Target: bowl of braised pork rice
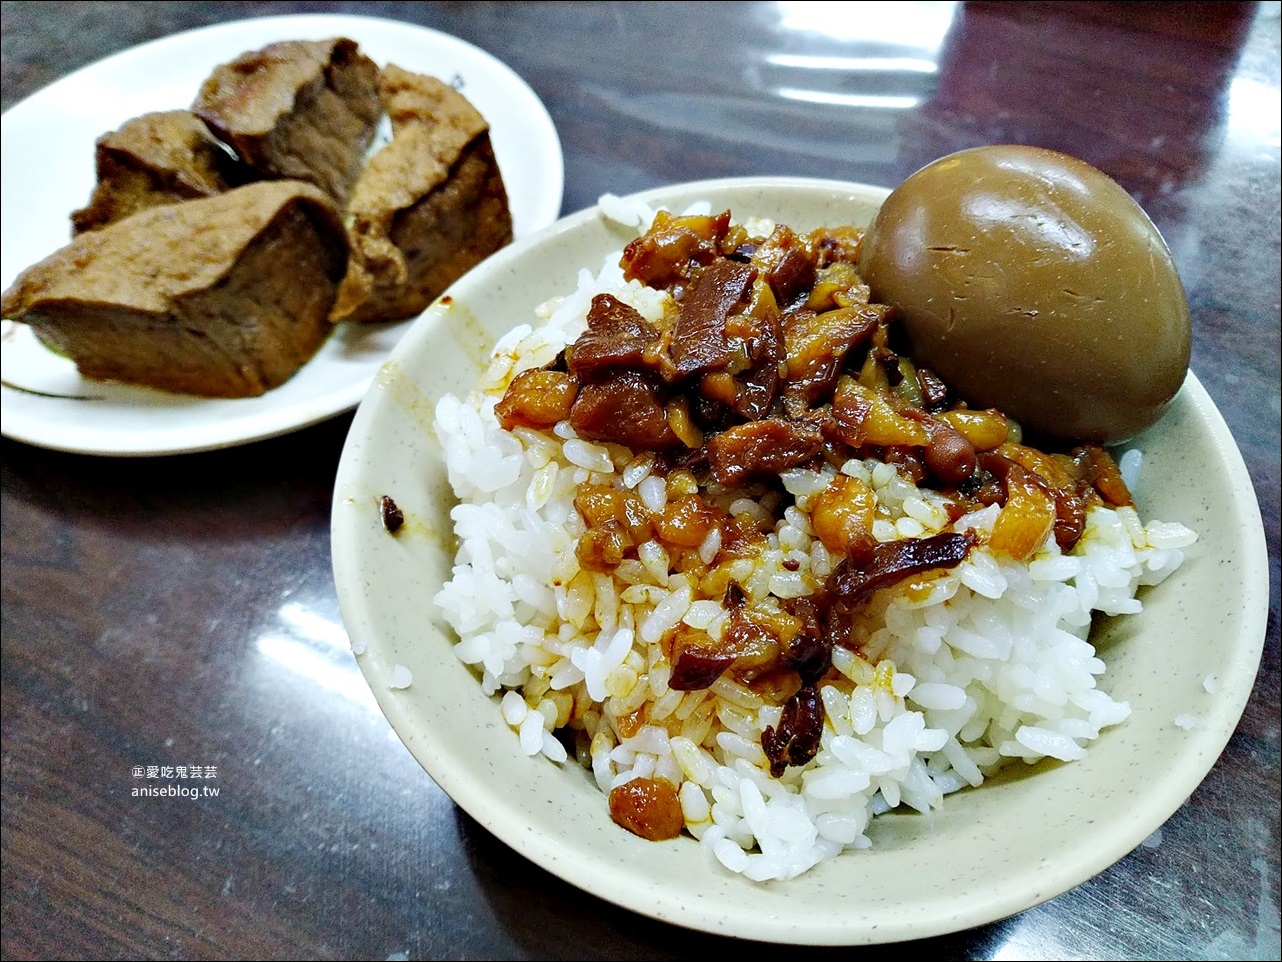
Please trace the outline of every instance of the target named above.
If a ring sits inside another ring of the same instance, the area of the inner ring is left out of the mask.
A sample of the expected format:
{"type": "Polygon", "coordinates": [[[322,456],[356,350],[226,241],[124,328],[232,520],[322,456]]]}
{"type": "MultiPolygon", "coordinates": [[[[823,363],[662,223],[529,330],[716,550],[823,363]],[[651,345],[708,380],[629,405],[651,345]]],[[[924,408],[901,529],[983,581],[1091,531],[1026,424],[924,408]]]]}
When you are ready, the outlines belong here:
{"type": "Polygon", "coordinates": [[[893,305],[878,304],[859,272],[860,241],[888,191],[856,183],[755,177],[672,186],[602,201],[498,252],[450,287],[399,342],[358,411],[342,457],[333,504],[333,562],[342,611],[359,664],[392,726],[431,777],[470,816],[537,865],[594,895],[657,919],[726,936],[787,943],[860,944],[928,937],[1007,917],[1060,894],[1119,860],[1157,830],[1209,772],[1239,720],[1260,662],[1267,594],[1263,534],[1251,483],[1225,424],[1193,372],[1155,425],[1119,444],[1042,442],[996,408],[973,405],[912,356],[893,305]]]}

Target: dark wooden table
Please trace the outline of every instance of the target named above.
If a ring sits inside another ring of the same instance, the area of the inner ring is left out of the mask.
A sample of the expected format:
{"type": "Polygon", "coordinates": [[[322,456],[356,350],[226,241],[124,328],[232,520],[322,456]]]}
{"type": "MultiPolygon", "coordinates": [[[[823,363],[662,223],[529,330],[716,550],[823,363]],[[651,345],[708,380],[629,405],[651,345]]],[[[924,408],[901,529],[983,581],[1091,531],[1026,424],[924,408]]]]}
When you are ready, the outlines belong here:
{"type": "MultiPolygon", "coordinates": [[[[584,895],[515,854],[462,813],[427,777],[366,698],[353,658],[323,643],[342,633],[329,560],[329,506],[334,475],[350,414],[283,438],[215,453],[155,459],[108,459],[56,453],[3,441],[3,954],[5,958],[711,958],[742,946],[652,921],[584,895]],[[131,797],[134,765],[216,767],[219,796],[197,800],[131,797]],[[273,638],[325,657],[328,674],[292,671],[264,653],[273,638]]],[[[566,150],[565,213],[593,204],[599,195],[712,176],[775,174],[835,177],[892,186],[921,164],[958,148],[994,142],[1028,142],[1076,154],[1118,179],[1146,208],[1169,242],[1189,292],[1194,322],[1194,369],[1226,418],[1248,463],[1266,524],[1272,590],[1265,651],[1252,700],[1217,766],[1155,839],[1084,885],[1019,916],[915,946],[936,958],[1264,959],[1279,958],[1279,4],[1083,3],[956,4],[3,3],[3,106],[7,108],[63,74],[123,48],[184,29],[261,14],[325,10],[403,19],[455,34],[496,54],[528,81],[550,109],[566,150]],[[852,74],[797,70],[792,56],[914,56],[934,69],[852,74]],[[808,102],[781,95],[787,87],[818,91],[808,102]]],[[[788,956],[837,953],[791,948],[788,956]]]]}

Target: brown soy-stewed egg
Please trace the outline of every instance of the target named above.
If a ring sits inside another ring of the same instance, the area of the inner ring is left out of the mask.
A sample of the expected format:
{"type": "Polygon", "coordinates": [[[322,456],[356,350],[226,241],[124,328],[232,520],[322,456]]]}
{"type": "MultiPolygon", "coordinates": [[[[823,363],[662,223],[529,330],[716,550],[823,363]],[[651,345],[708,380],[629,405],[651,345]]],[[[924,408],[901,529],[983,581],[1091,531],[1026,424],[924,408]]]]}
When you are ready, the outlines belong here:
{"type": "Polygon", "coordinates": [[[997,407],[1049,440],[1111,442],[1126,440],[1157,421],[1183,383],[1189,366],[1191,333],[1187,301],[1167,246],[1146,213],[1118,184],[1084,161],[1053,151],[1025,146],[991,146],[963,151],[937,160],[913,174],[888,196],[863,241],[860,269],[876,300],[898,307],[914,359],[938,372],[973,407],[997,407]]]}

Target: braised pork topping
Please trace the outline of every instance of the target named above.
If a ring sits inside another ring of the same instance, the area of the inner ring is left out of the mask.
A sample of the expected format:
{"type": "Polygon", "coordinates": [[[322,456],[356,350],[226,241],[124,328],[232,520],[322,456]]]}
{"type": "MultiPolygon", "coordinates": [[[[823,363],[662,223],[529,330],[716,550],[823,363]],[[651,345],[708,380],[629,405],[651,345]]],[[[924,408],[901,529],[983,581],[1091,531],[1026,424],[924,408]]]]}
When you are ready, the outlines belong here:
{"type": "Polygon", "coordinates": [[[609,811],[614,821],[635,834],[650,841],[660,841],[678,837],[684,828],[684,819],[677,790],[670,781],[660,778],[635,778],[612,789],[608,797],[609,811]]]}
{"type": "Polygon", "coordinates": [[[608,377],[612,370],[622,368],[637,371],[657,371],[659,332],[632,307],[607,294],[600,294],[594,298],[587,316],[588,328],[567,354],[566,363],[570,374],[580,381],[590,381],[608,377]]]}
{"type": "Polygon", "coordinates": [[[766,727],[762,734],[762,745],[769,762],[771,774],[778,779],[789,765],[804,765],[813,759],[819,748],[825,716],[823,704],[815,685],[811,683],[803,686],[786,701],[778,725],[766,727]]]}
{"type": "Polygon", "coordinates": [[[838,602],[848,608],[855,608],[869,599],[877,589],[899,582],[910,576],[933,570],[952,568],[961,563],[977,539],[971,531],[964,534],[946,532],[927,537],[904,539],[877,544],[864,559],[857,560],[849,555],[835,567],[829,582],[833,594],[838,602]]]}
{"type": "MultiPolygon", "coordinates": [[[[516,376],[495,411],[503,426],[547,429],[566,419],[581,438],[654,454],[653,472],[669,476],[664,506],[648,508],[638,494],[603,484],[583,485],[575,502],[586,528],[577,548],[579,564],[592,572],[637,562],[639,547],[653,541],[668,554],[669,571],[697,571],[702,597],[721,598],[727,618],[716,635],[681,624],[666,636],[673,690],[709,688],[724,674],[787,700],[779,723],[764,733],[762,744],[775,774],[814,757],[824,721],[817,685],[831,669],[833,645],[852,646],[850,623],[877,590],[957,566],[980,538],[950,531],[880,543],[873,533],[879,504],[870,484],[840,472],[808,502],[810,525],[837,564],[807,597],[749,602],[739,584],[726,574],[728,561],[760,551],[775,519],[756,524],[721,507],[737,497],[769,501],[777,516],[788,503],[780,472],[868,458],[893,463],[914,483],[942,493],[950,521],[986,504],[1002,506],[986,546],[997,553],[1028,560],[1051,533],[1065,552],[1079,540],[1093,504],[1128,505],[1131,497],[1109,452],[1096,445],[1050,454],[1023,444],[1019,426],[996,410],[972,410],[932,371],[917,366],[898,349],[894,308],[872,302],[858,270],[862,231],[851,227],[822,228],[803,235],[778,225],[766,237],[752,236],[726,212],[709,216],[657,215],[651,229],[626,247],[621,263],[626,278],[672,294],[671,307],[650,319],[616,296],[596,295],[587,316],[587,329],[553,366],[516,376]]],[[[637,795],[625,804],[639,813],[653,804],[637,795]]]]}

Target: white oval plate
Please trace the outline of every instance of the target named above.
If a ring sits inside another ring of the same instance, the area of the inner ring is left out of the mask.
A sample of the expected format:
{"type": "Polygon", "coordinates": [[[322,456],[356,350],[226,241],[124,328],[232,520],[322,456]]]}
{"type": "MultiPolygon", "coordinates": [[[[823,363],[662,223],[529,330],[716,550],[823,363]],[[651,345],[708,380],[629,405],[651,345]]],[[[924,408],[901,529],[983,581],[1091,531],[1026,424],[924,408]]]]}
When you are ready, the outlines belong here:
{"type": "MultiPolygon", "coordinates": [[[[349,36],[379,65],[390,63],[455,84],[489,122],[494,149],[505,180],[517,239],[546,226],[559,217],[564,179],[562,150],[555,126],[539,98],[517,74],[493,56],[458,38],[408,23],[345,15],[298,15],[237,21],[177,34],[121,52],[64,77],[6,111],[0,121],[0,231],[0,283],[7,289],[21,271],[70,241],[69,213],[86,203],[94,185],[94,142],[98,136],[145,112],[189,106],[201,84],[215,66],[273,41],[349,36]]],[[[379,368],[413,320],[391,324],[341,325],[308,363],[285,384],[255,399],[211,400],[80,378],[73,363],[45,349],[26,326],[5,321],[0,337],[0,434],[47,448],[98,455],[160,455],[214,449],[279,435],[320,421],[357,405],[379,368]]]]}
{"type": "MultiPolygon", "coordinates": [[[[1164,419],[1134,442],[1145,451],[1143,476],[1134,493],[1143,516],[1190,524],[1201,536],[1179,570],[1143,597],[1142,614],[1104,624],[1093,638],[1109,667],[1101,686],[1132,705],[1131,718],[1100,736],[1082,761],[1025,768],[952,796],[931,816],[891,813],[872,820],[873,849],[843,854],[786,883],[756,884],[730,873],[689,837],[658,843],[643,841],[611,823],[605,798],[583,770],[527,756],[476,678],[452,653],[456,638],[430,600],[450,574],[455,546],[449,512],[454,503],[432,424],[435,402],[445,391],[461,395],[474,387],[491,344],[510,327],[533,320],[533,307],[551,296],[575,290],[577,268],[599,269],[605,255],[634,236],[591,208],[497,254],[426,312],[394,352],[355,416],[338,471],[332,515],[333,564],[341,610],[365,675],[392,726],[435,781],[468,813],[507,844],[549,871],[602,898],[667,922],[725,935],[789,943],[858,944],[922,938],[987,923],[1032,907],[1091,877],[1132,850],[1174,813],[1212,767],[1235,727],[1253,687],[1266,629],[1268,562],[1259,510],[1244,463],[1218,411],[1192,373],[1164,419]],[[392,496],[407,518],[395,538],[380,524],[379,496],[392,496]],[[397,666],[408,667],[414,682],[402,691],[388,687],[397,666]]],[[[828,181],[757,178],[672,186],[639,195],[650,204],[682,208],[700,198],[742,217],[761,214],[803,230],[823,224],[868,223],[886,190],[828,181]]]]}

